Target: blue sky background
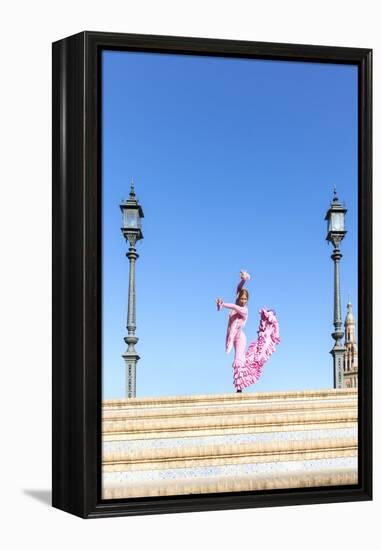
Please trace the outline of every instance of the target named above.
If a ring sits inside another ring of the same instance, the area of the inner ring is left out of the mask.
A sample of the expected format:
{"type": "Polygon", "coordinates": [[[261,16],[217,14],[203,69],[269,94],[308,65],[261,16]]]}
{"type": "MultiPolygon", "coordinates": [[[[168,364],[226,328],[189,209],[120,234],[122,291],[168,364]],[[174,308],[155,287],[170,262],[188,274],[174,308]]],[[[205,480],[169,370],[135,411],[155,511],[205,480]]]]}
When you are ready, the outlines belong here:
{"type": "Polygon", "coordinates": [[[103,55],[103,398],[116,398],[125,396],[124,340],[127,315],[128,273],[127,246],[122,236],[119,203],[129,195],[131,177],[144,212],[143,227],[144,239],[138,243],[137,280],[137,350],[141,358],[137,367],[137,396],[234,392],[232,382],[233,351],[229,356],[224,351],[227,311],[216,312],[215,297],[233,302],[241,267],[251,272],[249,314],[245,330],[249,342],[256,338],[260,306],[273,307],[279,315],[281,343],[265,367],[261,380],[246,391],[280,391],[332,387],[333,307],[333,266],[324,217],[332,198],[334,184],[348,209],[346,223],[348,232],[342,246],[343,256],[341,263],[342,316],[344,321],[349,294],[357,320],[357,70],[356,66],[297,62],[285,62],[107,51],[103,55]]]}

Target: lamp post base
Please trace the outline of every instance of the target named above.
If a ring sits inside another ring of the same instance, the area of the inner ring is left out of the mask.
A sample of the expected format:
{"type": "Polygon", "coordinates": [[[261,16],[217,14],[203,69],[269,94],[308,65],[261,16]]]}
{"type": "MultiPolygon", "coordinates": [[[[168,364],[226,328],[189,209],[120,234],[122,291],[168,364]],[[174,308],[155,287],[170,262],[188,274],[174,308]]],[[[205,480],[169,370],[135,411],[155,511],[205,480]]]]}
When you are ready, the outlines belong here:
{"type": "Polygon", "coordinates": [[[341,389],[345,387],[344,380],[344,359],[345,347],[337,345],[330,352],[333,358],[334,383],[334,389],[341,389]]]}
{"type": "Polygon", "coordinates": [[[126,373],[126,397],[129,398],[136,397],[136,367],[137,361],[141,358],[135,353],[131,353],[127,352],[122,356],[125,361],[126,373]]]}

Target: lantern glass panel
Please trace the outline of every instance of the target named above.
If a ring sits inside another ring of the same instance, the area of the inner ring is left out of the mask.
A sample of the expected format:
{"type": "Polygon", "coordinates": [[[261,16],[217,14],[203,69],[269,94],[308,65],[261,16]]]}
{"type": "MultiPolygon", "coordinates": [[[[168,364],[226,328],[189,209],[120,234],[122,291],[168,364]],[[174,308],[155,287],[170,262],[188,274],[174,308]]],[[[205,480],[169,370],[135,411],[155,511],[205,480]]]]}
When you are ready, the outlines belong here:
{"type": "Polygon", "coordinates": [[[344,213],[342,212],[332,212],[331,217],[331,231],[344,231],[344,213]]]}
{"type": "Polygon", "coordinates": [[[124,227],[128,229],[136,229],[140,227],[140,222],[138,213],[138,209],[133,208],[129,208],[124,210],[124,227]]]}

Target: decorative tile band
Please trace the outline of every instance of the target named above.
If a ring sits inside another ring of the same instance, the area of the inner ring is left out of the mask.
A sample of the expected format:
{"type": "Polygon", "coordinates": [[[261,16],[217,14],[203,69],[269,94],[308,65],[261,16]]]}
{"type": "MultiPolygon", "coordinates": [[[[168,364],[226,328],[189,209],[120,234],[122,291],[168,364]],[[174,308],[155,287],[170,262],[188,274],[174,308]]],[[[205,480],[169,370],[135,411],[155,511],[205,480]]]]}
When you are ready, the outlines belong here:
{"type": "Polygon", "coordinates": [[[140,449],[148,449],[197,446],[212,445],[239,445],[245,443],[250,443],[272,441],[296,441],[318,439],[331,439],[349,437],[357,437],[357,427],[350,428],[328,429],[313,430],[285,431],[256,433],[217,435],[213,436],[180,438],[161,438],[145,440],[144,439],[103,442],[103,453],[110,453],[134,451],[140,449]]]}
{"type": "Polygon", "coordinates": [[[127,433],[107,433],[103,434],[103,442],[125,441],[144,440],[151,441],[155,439],[165,439],[182,438],[186,441],[188,438],[227,435],[266,433],[289,431],[296,432],[310,430],[352,428],[357,427],[357,420],[336,421],[325,420],[325,421],[302,423],[291,423],[248,426],[241,425],[236,427],[211,428],[175,430],[168,432],[162,432],[158,433],[154,431],[127,433]]]}
{"type": "Polygon", "coordinates": [[[332,458],[301,461],[292,461],[246,464],[236,464],[230,465],[187,468],[180,468],[160,470],[153,470],[126,472],[105,472],[103,475],[103,487],[110,487],[119,485],[134,484],[145,481],[176,480],[182,480],[194,478],[218,478],[230,476],[238,477],[245,475],[257,476],[258,475],[298,474],[311,472],[320,473],[328,469],[342,470],[345,469],[357,469],[357,457],[341,457],[339,458],[332,458]]]}

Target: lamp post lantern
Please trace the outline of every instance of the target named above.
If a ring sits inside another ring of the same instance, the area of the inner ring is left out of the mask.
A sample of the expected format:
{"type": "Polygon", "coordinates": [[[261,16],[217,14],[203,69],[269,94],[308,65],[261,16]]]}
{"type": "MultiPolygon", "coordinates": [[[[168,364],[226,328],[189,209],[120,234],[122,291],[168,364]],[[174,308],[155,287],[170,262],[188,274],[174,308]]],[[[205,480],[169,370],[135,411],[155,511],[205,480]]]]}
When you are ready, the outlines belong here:
{"type": "Polygon", "coordinates": [[[333,358],[334,382],[334,388],[344,388],[344,356],[345,348],[341,342],[344,335],[342,328],[340,292],[340,275],[339,264],[342,257],[340,249],[340,244],[346,235],[345,224],[345,215],[347,210],[339,201],[335,187],[333,199],[325,217],[327,224],[327,233],[326,240],[332,243],[334,249],[331,257],[334,263],[334,312],[333,319],[334,331],[331,335],[335,342],[334,346],[330,352],[333,358]]]}
{"type": "Polygon", "coordinates": [[[127,327],[128,334],[124,339],[128,347],[122,356],[125,362],[126,370],[126,397],[136,397],[136,366],[137,362],[140,358],[135,349],[135,345],[139,339],[135,336],[136,324],[135,278],[135,263],[139,256],[136,251],[135,245],[138,240],[143,239],[141,224],[141,220],[144,216],[142,208],[136,198],[135,193],[134,185],[132,182],[129,197],[119,205],[122,212],[122,225],[121,230],[124,237],[129,243],[129,249],[126,255],[129,260],[129,279],[128,302],[127,327]]]}

